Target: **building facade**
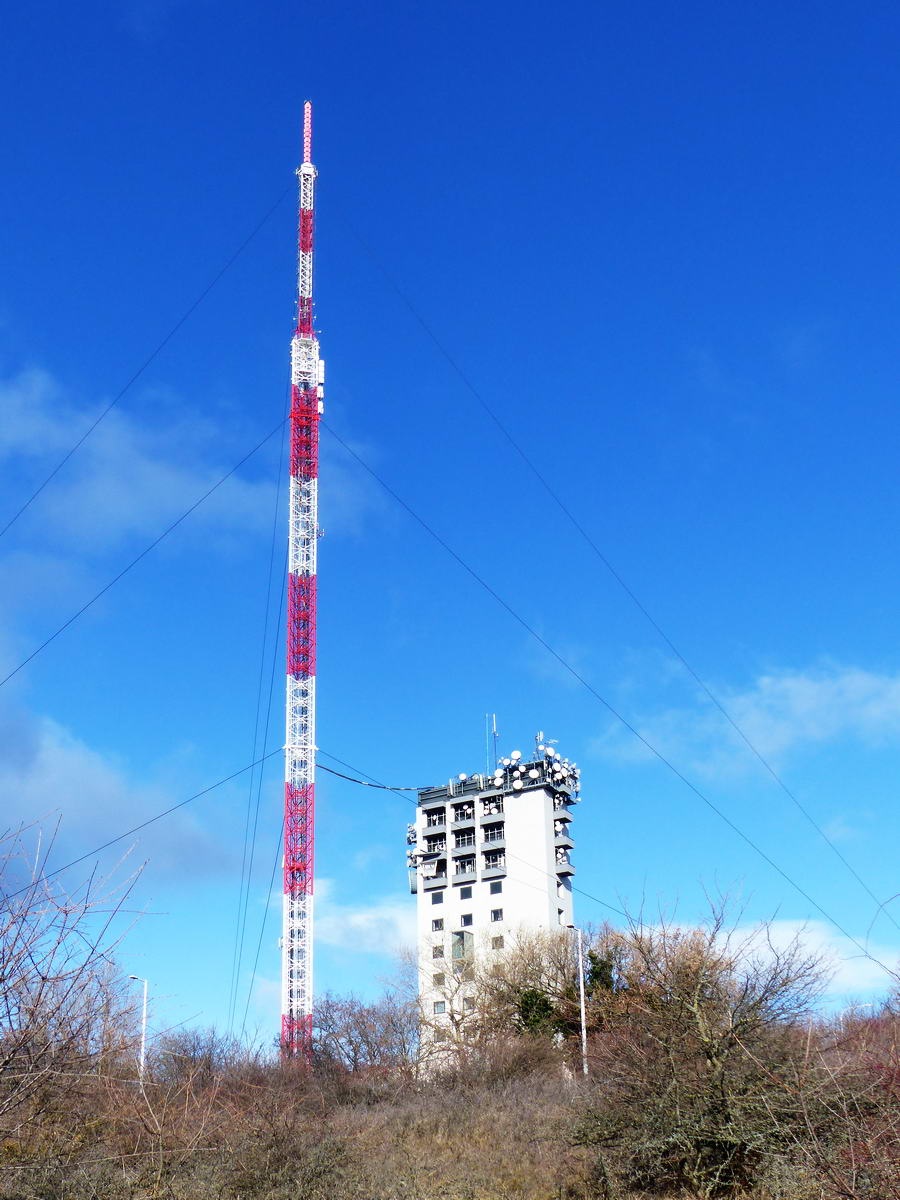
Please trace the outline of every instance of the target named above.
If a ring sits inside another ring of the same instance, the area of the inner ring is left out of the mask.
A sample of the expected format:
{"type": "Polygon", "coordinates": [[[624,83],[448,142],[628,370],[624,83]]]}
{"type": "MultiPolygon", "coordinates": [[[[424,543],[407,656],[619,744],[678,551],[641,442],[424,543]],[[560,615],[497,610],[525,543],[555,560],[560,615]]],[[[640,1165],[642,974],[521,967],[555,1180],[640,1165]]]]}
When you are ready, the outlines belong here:
{"type": "Polygon", "coordinates": [[[437,1041],[458,1028],[475,1008],[473,989],[466,986],[472,979],[474,959],[508,950],[519,932],[559,929],[573,923],[571,837],[572,806],[579,801],[579,770],[550,745],[545,745],[539,734],[533,758],[526,762],[518,750],[500,761],[493,775],[461,775],[444,786],[419,791],[416,821],[408,827],[408,860],[411,891],[417,895],[417,952],[420,998],[426,1023],[437,1041]]]}

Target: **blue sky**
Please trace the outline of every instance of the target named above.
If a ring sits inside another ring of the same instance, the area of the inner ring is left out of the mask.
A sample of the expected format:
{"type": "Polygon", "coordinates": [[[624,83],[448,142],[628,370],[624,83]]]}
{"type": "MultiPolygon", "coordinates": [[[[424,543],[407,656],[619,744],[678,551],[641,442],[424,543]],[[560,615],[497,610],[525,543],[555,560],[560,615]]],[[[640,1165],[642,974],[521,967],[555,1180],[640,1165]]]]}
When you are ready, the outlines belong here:
{"type": "MultiPolygon", "coordinates": [[[[318,325],[328,370],[327,421],[545,638],[852,935],[893,963],[900,934],[744,749],[619,586],[543,492],[422,327],[422,320],[546,476],[637,595],[879,897],[895,894],[900,722],[897,416],[897,7],[884,4],[629,5],[501,3],[251,6],[193,0],[134,0],[75,9],[54,2],[26,8],[7,24],[0,59],[6,188],[0,194],[0,517],[6,518],[142,362],[294,178],[303,99],[315,101],[318,325]]],[[[615,904],[695,918],[717,888],[734,895],[745,923],[775,915],[784,934],[809,921],[808,940],[837,954],[836,1002],[881,988],[885,977],[629,735],[323,433],[318,740],[322,749],[391,784],[430,784],[483,764],[483,713],[495,710],[507,751],[546,729],[583,768],[584,800],[577,813],[577,885],[615,904]]],[[[251,761],[279,451],[276,437],[160,547],[9,684],[0,695],[0,790],[12,819],[62,818],[53,860],[60,863],[251,761]]],[[[0,545],[0,659],[13,667],[276,424],[283,410],[294,290],[294,198],[291,192],[183,328],[0,545]]],[[[125,968],[152,980],[156,1024],[222,1021],[227,1014],[247,779],[215,792],[139,837],[127,863],[147,862],[134,896],[148,910],[119,951],[125,968]]],[[[411,927],[401,799],[322,776],[319,789],[317,986],[374,993],[411,927]]],[[[280,816],[278,758],[264,777],[246,940],[256,947],[280,816]]],[[[272,910],[256,980],[245,963],[239,981],[253,1028],[268,1031],[276,1009],[278,913],[272,910]]],[[[277,663],[270,746],[281,742],[281,663],[277,663]]],[[[577,919],[598,922],[604,910],[579,896],[577,919]]]]}

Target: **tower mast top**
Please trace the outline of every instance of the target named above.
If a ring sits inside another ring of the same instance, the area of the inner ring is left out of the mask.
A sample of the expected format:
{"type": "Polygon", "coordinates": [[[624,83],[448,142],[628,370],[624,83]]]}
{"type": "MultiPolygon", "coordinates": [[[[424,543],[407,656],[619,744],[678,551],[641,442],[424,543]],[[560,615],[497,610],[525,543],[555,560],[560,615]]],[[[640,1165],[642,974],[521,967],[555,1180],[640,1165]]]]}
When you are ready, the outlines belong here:
{"type": "Polygon", "coordinates": [[[312,105],[311,101],[306,101],[304,105],[303,153],[303,164],[311,164],[312,126],[312,105]]]}

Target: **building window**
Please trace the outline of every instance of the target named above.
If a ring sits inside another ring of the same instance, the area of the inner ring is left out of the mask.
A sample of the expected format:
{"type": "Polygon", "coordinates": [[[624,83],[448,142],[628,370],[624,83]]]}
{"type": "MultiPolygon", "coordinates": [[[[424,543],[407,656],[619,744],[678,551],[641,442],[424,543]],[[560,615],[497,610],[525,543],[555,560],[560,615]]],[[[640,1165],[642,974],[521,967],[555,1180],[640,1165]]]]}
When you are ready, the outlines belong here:
{"type": "Polygon", "coordinates": [[[565,925],[564,914],[564,909],[558,909],[558,921],[560,925],[565,925]]]}
{"type": "Polygon", "coordinates": [[[492,909],[491,912],[491,918],[490,918],[492,922],[501,922],[503,919],[503,909],[492,909]]]}
{"type": "Polygon", "coordinates": [[[440,959],[444,958],[444,948],[441,944],[441,946],[434,946],[432,951],[433,955],[433,959],[440,959]]]}
{"type": "Polygon", "coordinates": [[[462,900],[467,900],[472,898],[472,886],[462,886],[459,891],[459,898],[462,900]]]}
{"type": "Polygon", "coordinates": [[[484,865],[485,869],[505,869],[505,852],[500,850],[489,851],[484,853],[484,865]]]}
{"type": "Polygon", "coordinates": [[[444,922],[443,918],[432,919],[432,932],[438,932],[444,930],[444,922]]]}
{"type": "Polygon", "coordinates": [[[458,849],[461,848],[475,845],[475,835],[474,831],[468,831],[455,834],[455,843],[454,848],[458,849]]]}
{"type": "Polygon", "coordinates": [[[473,924],[473,918],[472,914],[463,914],[460,919],[460,923],[462,927],[471,927],[473,924]]]}
{"type": "Polygon", "coordinates": [[[437,835],[435,836],[430,836],[425,839],[427,853],[439,853],[446,850],[446,835],[437,835]]]}
{"type": "Polygon", "coordinates": [[[453,821],[456,822],[474,820],[474,805],[470,802],[467,802],[453,805],[453,821]]]}
{"type": "Polygon", "coordinates": [[[426,827],[430,827],[441,826],[445,824],[445,811],[442,807],[441,809],[431,810],[426,813],[426,827]]]}
{"type": "Polygon", "coordinates": [[[468,960],[472,957],[474,950],[474,939],[472,933],[465,931],[461,931],[452,933],[452,956],[453,960],[458,961],[468,960]]]}
{"type": "Polygon", "coordinates": [[[446,1013],[446,1002],[442,1001],[436,1001],[433,1005],[433,1011],[435,1015],[440,1015],[446,1013]]]}
{"type": "Polygon", "coordinates": [[[502,950],[504,947],[504,936],[496,936],[491,939],[492,950],[502,950]]]}
{"type": "Polygon", "coordinates": [[[483,838],[486,843],[495,842],[503,840],[505,835],[505,827],[503,822],[494,824],[483,827],[483,838]]]}
{"type": "Polygon", "coordinates": [[[475,869],[475,856],[464,856],[456,859],[455,872],[456,875],[461,875],[474,873],[475,869]]]}
{"type": "Polygon", "coordinates": [[[482,814],[485,816],[495,816],[503,813],[503,796],[495,796],[486,798],[482,800],[482,814]]]}
{"type": "Polygon", "coordinates": [[[494,895],[502,893],[503,886],[502,881],[499,880],[495,881],[491,881],[489,887],[490,894],[494,895]]]}
{"type": "Polygon", "coordinates": [[[442,1042],[447,1040],[447,1031],[438,1029],[433,1031],[433,1040],[436,1042],[442,1042]]]}
{"type": "Polygon", "coordinates": [[[434,891],[431,895],[431,901],[433,905],[442,904],[444,899],[443,891],[434,891]]]}
{"type": "Polygon", "coordinates": [[[445,973],[435,973],[432,977],[432,982],[434,987],[440,987],[444,986],[445,980],[445,973]]]}
{"type": "Polygon", "coordinates": [[[470,997],[465,997],[463,1003],[465,1010],[473,1010],[475,1006],[475,1002],[474,998],[470,997]]]}

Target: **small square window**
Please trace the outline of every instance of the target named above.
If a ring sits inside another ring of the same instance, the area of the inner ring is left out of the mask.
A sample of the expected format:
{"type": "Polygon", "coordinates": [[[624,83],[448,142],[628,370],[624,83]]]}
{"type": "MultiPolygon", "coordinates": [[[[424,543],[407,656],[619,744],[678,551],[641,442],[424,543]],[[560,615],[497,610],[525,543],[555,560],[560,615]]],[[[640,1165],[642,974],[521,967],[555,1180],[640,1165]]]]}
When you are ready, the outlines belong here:
{"type": "Polygon", "coordinates": [[[490,895],[498,894],[502,893],[502,881],[490,881],[490,895]]]}
{"type": "Polygon", "coordinates": [[[436,1001],[433,1005],[433,1011],[435,1015],[440,1015],[446,1013],[446,1002],[442,1001],[436,1001]]]}
{"type": "Polygon", "coordinates": [[[434,987],[442,987],[445,982],[445,977],[444,973],[435,973],[432,977],[432,983],[434,987]]]}
{"type": "Polygon", "coordinates": [[[460,888],[459,896],[461,900],[467,900],[472,898],[472,890],[471,886],[464,886],[460,888]]]}
{"type": "Polygon", "coordinates": [[[439,959],[444,957],[444,946],[433,946],[433,959],[439,959]]]}
{"type": "Polygon", "coordinates": [[[491,922],[499,922],[503,920],[503,909],[492,909],[491,912],[491,922]]]}
{"type": "Polygon", "coordinates": [[[447,1040],[447,1032],[444,1030],[435,1030],[433,1033],[433,1040],[436,1042],[442,1042],[447,1040]]]}
{"type": "Polygon", "coordinates": [[[444,896],[443,891],[436,891],[431,894],[431,901],[433,905],[442,904],[444,900],[444,896]]]}
{"type": "Polygon", "coordinates": [[[492,937],[491,941],[492,949],[495,950],[502,950],[504,947],[504,937],[502,936],[492,937]]]}
{"type": "Polygon", "coordinates": [[[444,921],[442,918],[432,919],[432,932],[438,932],[444,930],[444,921]]]}
{"type": "Polygon", "coordinates": [[[465,997],[463,1002],[465,1010],[473,1010],[475,1006],[475,1002],[474,998],[470,997],[465,997]]]}
{"type": "Polygon", "coordinates": [[[471,927],[473,924],[473,918],[472,914],[463,914],[460,919],[460,923],[462,927],[471,927]]]}

